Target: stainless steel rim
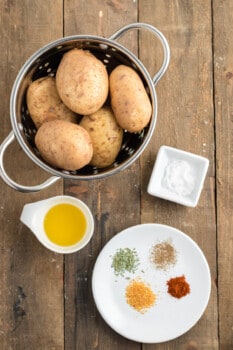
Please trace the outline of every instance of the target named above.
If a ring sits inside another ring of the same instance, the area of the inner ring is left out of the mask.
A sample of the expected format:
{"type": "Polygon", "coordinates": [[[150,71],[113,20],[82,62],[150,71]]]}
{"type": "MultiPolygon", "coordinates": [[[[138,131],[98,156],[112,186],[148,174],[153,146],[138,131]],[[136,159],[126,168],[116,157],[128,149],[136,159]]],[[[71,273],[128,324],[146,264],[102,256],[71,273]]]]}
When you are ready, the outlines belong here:
{"type": "Polygon", "coordinates": [[[148,72],[142,63],[133,53],[116,41],[96,36],[91,36],[75,35],[59,39],[46,45],[33,54],[24,64],[18,74],[12,89],[10,101],[10,115],[12,127],[17,140],[24,151],[31,160],[44,170],[54,175],[66,178],[85,180],[92,179],[96,179],[112,175],[126,168],[136,160],[147,146],[154,131],[157,118],[157,98],[153,82],[148,72]],[[98,174],[98,173],[91,175],[73,175],[65,171],[60,171],[53,168],[48,165],[35,156],[35,155],[25,142],[22,136],[22,124],[17,122],[16,110],[17,98],[19,87],[28,70],[34,62],[39,59],[41,55],[49,50],[60,46],[70,41],[77,41],[75,40],[95,41],[102,45],[110,46],[125,54],[139,68],[147,82],[152,100],[153,115],[150,124],[149,129],[143,143],[135,152],[133,156],[117,167],[110,170],[109,169],[98,174]]]}

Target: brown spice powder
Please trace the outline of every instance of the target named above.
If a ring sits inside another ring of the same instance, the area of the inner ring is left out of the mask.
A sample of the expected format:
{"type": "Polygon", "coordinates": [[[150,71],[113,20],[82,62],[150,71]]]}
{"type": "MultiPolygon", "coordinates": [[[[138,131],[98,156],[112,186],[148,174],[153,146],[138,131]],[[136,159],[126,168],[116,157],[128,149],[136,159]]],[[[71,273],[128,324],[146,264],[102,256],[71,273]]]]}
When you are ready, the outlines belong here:
{"type": "Polygon", "coordinates": [[[130,282],[130,283],[126,288],[126,292],[125,294],[127,303],[141,313],[145,313],[147,309],[151,307],[155,304],[156,296],[152,290],[149,285],[145,284],[144,282],[140,280],[135,279],[130,282]]]}
{"type": "Polygon", "coordinates": [[[157,244],[152,247],[151,256],[151,260],[155,265],[157,269],[161,269],[165,270],[176,264],[177,260],[177,252],[172,244],[171,240],[167,240],[157,244]]]}

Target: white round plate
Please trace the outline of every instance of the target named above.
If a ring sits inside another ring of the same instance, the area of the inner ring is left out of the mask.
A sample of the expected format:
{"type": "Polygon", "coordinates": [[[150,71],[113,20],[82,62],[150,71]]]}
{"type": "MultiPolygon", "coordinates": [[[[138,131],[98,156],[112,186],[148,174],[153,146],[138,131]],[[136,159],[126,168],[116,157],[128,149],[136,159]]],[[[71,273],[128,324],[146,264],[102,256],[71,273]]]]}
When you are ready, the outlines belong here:
{"type": "Polygon", "coordinates": [[[207,306],[210,297],[211,283],[210,270],[204,254],[198,246],[190,237],[178,230],[169,226],[157,224],[141,224],[124,230],[112,238],[104,247],[97,258],[92,275],[92,288],[94,300],[101,315],[111,328],[126,338],[143,343],[158,343],[170,340],[180,336],[186,332],[197,323],[207,306]],[[149,285],[156,295],[155,305],[142,314],[126,303],[125,290],[131,279],[138,277],[149,285]],[[127,247],[131,249],[135,248],[139,256],[140,264],[135,273],[128,273],[123,276],[116,276],[111,266],[114,255],[118,249],[127,247]],[[169,239],[177,252],[177,263],[165,271],[156,268],[150,260],[151,247],[169,239]],[[184,275],[190,286],[190,293],[179,299],[171,296],[167,291],[167,281],[171,278],[176,277],[184,275]]]}

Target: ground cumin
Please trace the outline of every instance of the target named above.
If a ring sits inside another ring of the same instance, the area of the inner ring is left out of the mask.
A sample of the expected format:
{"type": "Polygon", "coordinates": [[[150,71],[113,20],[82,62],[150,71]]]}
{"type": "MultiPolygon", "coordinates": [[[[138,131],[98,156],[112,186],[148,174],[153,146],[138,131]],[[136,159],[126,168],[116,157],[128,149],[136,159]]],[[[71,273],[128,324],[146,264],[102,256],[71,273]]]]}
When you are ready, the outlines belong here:
{"type": "Polygon", "coordinates": [[[183,276],[172,278],[168,281],[167,280],[168,289],[168,293],[172,295],[173,297],[180,298],[185,296],[190,293],[190,287],[188,283],[185,279],[185,278],[184,274],[183,276]]]}
{"type": "Polygon", "coordinates": [[[161,269],[166,270],[177,263],[177,252],[173,245],[171,240],[167,240],[156,244],[153,246],[151,251],[150,258],[151,262],[154,263],[154,264],[157,269],[161,269]]]}
{"type": "Polygon", "coordinates": [[[126,288],[126,292],[125,294],[127,303],[138,311],[142,313],[143,313],[148,310],[147,309],[151,307],[155,304],[156,298],[156,296],[152,290],[149,285],[145,284],[142,280],[133,279],[126,288]]]}

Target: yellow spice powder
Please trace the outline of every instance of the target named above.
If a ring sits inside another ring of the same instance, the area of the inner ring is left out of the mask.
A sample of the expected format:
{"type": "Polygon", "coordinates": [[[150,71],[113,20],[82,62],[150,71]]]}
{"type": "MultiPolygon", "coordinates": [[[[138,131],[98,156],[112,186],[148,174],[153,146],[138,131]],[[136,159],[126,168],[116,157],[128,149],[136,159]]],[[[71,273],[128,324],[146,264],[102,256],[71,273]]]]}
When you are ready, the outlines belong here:
{"type": "Polygon", "coordinates": [[[143,281],[134,279],[129,284],[126,288],[126,292],[125,294],[127,303],[138,311],[142,313],[144,313],[147,309],[151,307],[155,304],[156,296],[152,290],[149,285],[145,284],[143,281]]]}

